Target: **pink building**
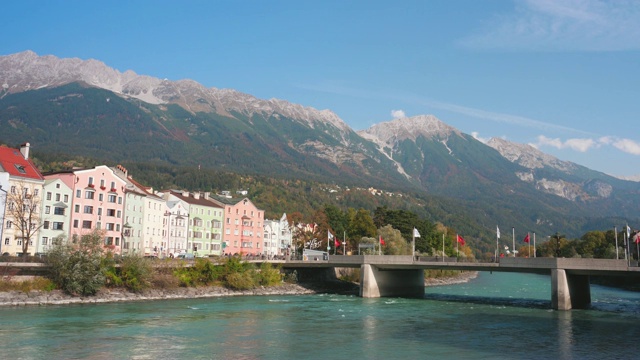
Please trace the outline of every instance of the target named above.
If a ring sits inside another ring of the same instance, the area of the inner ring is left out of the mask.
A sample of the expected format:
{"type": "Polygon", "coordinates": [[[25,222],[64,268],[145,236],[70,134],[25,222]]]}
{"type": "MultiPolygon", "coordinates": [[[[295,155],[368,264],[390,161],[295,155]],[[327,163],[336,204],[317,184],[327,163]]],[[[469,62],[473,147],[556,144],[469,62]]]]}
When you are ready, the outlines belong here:
{"type": "Polygon", "coordinates": [[[91,169],[65,171],[46,175],[46,179],[58,178],[73,190],[73,196],[69,237],[70,239],[87,234],[96,229],[104,230],[104,247],[118,254],[122,254],[122,233],[124,202],[124,191],[126,182],[114,174],[113,170],[106,166],[101,165],[91,169]]]}
{"type": "Polygon", "coordinates": [[[240,199],[217,198],[212,201],[220,203],[224,208],[223,232],[224,254],[258,255],[263,253],[262,244],[262,239],[264,216],[264,211],[257,208],[248,198],[240,199]]]}

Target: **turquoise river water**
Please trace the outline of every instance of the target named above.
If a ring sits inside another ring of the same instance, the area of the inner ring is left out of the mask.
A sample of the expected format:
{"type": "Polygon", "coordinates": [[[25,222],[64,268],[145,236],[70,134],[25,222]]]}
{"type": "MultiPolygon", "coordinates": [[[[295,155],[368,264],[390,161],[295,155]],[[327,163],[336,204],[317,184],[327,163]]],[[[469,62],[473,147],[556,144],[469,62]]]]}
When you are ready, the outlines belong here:
{"type": "Polygon", "coordinates": [[[14,359],[386,359],[640,359],[640,293],[636,293],[592,285],[592,308],[588,310],[556,311],[550,309],[550,281],[548,276],[504,273],[481,273],[467,284],[427,287],[424,299],[381,298],[371,299],[339,295],[255,296],[82,305],[0,308],[0,358],[14,359]]]}

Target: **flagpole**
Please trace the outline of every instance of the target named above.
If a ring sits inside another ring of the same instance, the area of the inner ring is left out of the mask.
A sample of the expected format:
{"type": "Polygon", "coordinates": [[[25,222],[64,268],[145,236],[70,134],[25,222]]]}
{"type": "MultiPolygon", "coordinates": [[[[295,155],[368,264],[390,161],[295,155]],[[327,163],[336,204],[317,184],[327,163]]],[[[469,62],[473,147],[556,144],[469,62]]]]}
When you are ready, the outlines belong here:
{"type": "Polygon", "coordinates": [[[497,228],[496,235],[496,249],[494,257],[494,261],[497,262],[498,262],[499,246],[499,241],[500,235],[499,228],[497,225],[496,230],[497,228]]]}
{"type": "Polygon", "coordinates": [[[343,255],[347,256],[346,249],[346,231],[344,231],[343,236],[343,255]]]}
{"type": "Polygon", "coordinates": [[[445,251],[445,234],[443,231],[442,244],[442,250],[443,254],[442,256],[442,260],[444,263],[445,251]]]}
{"type": "MultiPolygon", "coordinates": [[[[529,240],[528,245],[528,257],[531,258],[530,248],[531,248],[530,244],[531,244],[529,240]]],[[[527,237],[529,237],[529,233],[527,233],[527,237]]]]}
{"type": "Polygon", "coordinates": [[[513,246],[512,250],[513,254],[513,257],[516,257],[515,248],[515,229],[516,228],[512,227],[512,240],[513,246]]]}
{"type": "Polygon", "coordinates": [[[381,235],[379,235],[379,255],[381,255],[381,245],[382,247],[381,243],[380,238],[381,240],[381,235]]]}
{"type": "Polygon", "coordinates": [[[415,229],[416,231],[415,226],[412,233],[412,262],[415,261],[415,229]]]}
{"type": "Polygon", "coordinates": [[[456,258],[456,262],[458,261],[459,255],[459,242],[458,238],[459,236],[460,235],[456,234],[456,256],[457,254],[456,258]]]}
{"type": "Polygon", "coordinates": [[[534,231],[533,235],[534,249],[534,259],[536,256],[536,234],[534,231]]]}
{"type": "Polygon", "coordinates": [[[617,226],[614,226],[615,243],[616,245],[616,258],[618,261],[619,257],[618,241],[617,234],[617,226]]]}

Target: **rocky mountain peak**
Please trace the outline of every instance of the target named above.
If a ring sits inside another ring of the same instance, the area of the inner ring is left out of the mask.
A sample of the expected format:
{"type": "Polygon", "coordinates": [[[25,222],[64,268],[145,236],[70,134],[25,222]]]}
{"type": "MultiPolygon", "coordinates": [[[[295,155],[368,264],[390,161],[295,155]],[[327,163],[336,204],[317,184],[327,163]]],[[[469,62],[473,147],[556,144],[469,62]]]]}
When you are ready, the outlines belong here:
{"type": "Polygon", "coordinates": [[[453,134],[461,135],[461,132],[441,121],[432,115],[421,115],[417,116],[395,119],[395,120],[374,125],[368,129],[357,132],[361,136],[377,143],[382,143],[387,145],[391,145],[400,141],[408,139],[414,141],[420,136],[429,139],[440,139],[445,138],[453,134]]]}
{"type": "Polygon", "coordinates": [[[526,168],[533,169],[549,167],[568,173],[576,169],[576,165],[570,162],[560,160],[553,156],[544,153],[532,146],[527,144],[521,144],[515,143],[499,138],[491,138],[487,143],[487,145],[495,149],[504,157],[510,161],[518,164],[526,168]]]}
{"type": "Polygon", "coordinates": [[[330,110],[319,110],[277,99],[265,100],[230,89],[207,88],[195,81],[189,79],[174,81],[137,74],[129,69],[122,73],[97,60],[82,60],[77,58],[61,59],[51,55],[39,56],[32,50],[0,57],[0,98],[8,94],[49,87],[55,87],[74,82],[80,82],[153,104],[177,104],[191,112],[212,112],[231,117],[230,112],[234,111],[250,117],[256,113],[266,116],[284,116],[312,127],[322,124],[330,124],[344,132],[352,131],[346,123],[330,110]]]}

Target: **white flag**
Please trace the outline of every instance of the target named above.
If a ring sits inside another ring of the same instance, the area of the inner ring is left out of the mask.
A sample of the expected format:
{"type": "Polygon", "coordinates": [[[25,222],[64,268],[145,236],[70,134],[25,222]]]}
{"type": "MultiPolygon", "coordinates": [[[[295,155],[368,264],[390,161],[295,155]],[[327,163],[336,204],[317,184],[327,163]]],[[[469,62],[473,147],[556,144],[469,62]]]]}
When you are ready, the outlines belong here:
{"type": "Polygon", "coordinates": [[[415,227],[413,231],[413,236],[416,237],[420,237],[420,235],[417,229],[415,227]]]}
{"type": "Polygon", "coordinates": [[[631,233],[631,230],[629,226],[627,224],[627,238],[629,238],[631,233]]]}
{"type": "Polygon", "coordinates": [[[497,237],[499,240],[500,236],[500,231],[498,225],[497,227],[497,237]]]}
{"type": "Polygon", "coordinates": [[[329,240],[333,240],[334,239],[334,235],[332,234],[328,231],[328,238],[329,240]]]}

